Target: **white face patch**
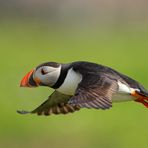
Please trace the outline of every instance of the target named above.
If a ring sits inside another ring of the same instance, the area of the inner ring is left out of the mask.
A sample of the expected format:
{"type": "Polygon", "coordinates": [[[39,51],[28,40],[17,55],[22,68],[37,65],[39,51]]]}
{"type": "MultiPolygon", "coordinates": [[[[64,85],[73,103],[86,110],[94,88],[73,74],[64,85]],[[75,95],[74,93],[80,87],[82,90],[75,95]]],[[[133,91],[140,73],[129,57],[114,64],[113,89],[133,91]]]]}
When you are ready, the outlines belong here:
{"type": "Polygon", "coordinates": [[[34,74],[33,78],[35,79],[37,79],[35,78],[40,79],[41,83],[46,84],[44,85],[50,86],[54,85],[57,81],[60,75],[61,67],[61,66],[54,68],[56,67],[45,66],[43,66],[38,69],[37,70],[34,74]]]}
{"type": "Polygon", "coordinates": [[[64,94],[70,95],[74,95],[75,91],[76,90],[78,85],[81,81],[82,79],[82,75],[78,73],[76,73],[72,68],[70,69],[69,70],[65,79],[62,85],[57,89],[56,90],[64,94]]]}

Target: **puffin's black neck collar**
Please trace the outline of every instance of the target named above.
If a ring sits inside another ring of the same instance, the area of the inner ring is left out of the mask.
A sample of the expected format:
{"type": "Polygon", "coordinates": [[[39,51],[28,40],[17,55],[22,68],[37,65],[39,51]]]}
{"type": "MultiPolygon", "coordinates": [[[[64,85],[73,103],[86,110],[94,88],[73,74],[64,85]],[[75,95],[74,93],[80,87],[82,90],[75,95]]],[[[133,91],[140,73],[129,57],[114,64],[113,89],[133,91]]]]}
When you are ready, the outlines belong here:
{"type": "Polygon", "coordinates": [[[60,75],[57,81],[52,87],[52,88],[56,89],[60,87],[63,83],[67,75],[69,68],[70,68],[69,65],[65,64],[67,65],[62,64],[64,65],[61,65],[61,70],[60,75]]]}

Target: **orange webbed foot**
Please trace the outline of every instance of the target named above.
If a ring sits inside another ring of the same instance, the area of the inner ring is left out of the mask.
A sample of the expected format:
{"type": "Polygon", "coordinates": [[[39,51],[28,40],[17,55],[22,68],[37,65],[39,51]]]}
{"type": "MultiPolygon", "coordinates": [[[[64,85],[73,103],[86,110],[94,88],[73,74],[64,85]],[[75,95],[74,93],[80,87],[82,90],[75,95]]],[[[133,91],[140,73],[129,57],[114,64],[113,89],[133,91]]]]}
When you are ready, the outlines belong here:
{"type": "Polygon", "coordinates": [[[145,96],[141,94],[136,91],[134,91],[134,93],[133,91],[131,95],[137,98],[138,99],[135,99],[136,102],[140,102],[141,103],[147,108],[148,108],[148,97],[145,96]]]}
{"type": "Polygon", "coordinates": [[[144,99],[138,98],[140,99],[137,99],[134,101],[142,103],[147,109],[148,107],[148,99],[144,99]]]}

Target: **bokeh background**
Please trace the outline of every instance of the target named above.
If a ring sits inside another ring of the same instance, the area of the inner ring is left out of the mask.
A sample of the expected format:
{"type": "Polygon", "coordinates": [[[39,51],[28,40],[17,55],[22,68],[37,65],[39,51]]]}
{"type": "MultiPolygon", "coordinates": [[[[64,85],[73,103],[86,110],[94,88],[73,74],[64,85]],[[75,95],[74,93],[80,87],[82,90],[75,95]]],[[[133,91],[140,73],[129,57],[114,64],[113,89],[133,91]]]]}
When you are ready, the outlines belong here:
{"type": "Polygon", "coordinates": [[[53,90],[48,88],[24,89],[19,87],[20,80],[29,70],[41,63],[46,61],[69,62],[80,60],[90,61],[110,66],[121,72],[130,76],[136,79],[148,88],[148,8],[148,1],[144,0],[112,0],[108,1],[100,0],[13,0],[0,0],[0,78],[0,88],[1,92],[0,99],[0,147],[10,148],[38,148],[42,147],[59,148],[126,148],[132,147],[137,148],[147,148],[148,132],[148,110],[143,106],[135,102],[127,102],[119,104],[113,104],[113,108],[107,111],[82,109],[81,111],[73,114],[47,117],[43,116],[29,115],[23,116],[16,113],[16,109],[22,109],[31,110],[43,102],[53,90]]]}

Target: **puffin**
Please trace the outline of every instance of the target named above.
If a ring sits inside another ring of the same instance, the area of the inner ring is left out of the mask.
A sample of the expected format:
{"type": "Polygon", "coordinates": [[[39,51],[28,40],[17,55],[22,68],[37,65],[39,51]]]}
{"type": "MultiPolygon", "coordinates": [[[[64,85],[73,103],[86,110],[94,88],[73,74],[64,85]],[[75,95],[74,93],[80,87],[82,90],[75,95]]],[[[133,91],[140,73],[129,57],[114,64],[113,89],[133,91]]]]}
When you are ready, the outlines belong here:
{"type": "Polygon", "coordinates": [[[39,65],[24,76],[20,83],[20,87],[25,87],[34,88],[40,86],[45,86],[54,89],[54,92],[50,95],[46,101],[32,111],[18,110],[17,112],[21,114],[26,114],[49,115],[56,114],[54,115],[72,113],[79,110],[83,108],[94,109],[100,109],[104,110],[112,108],[112,103],[116,102],[133,101],[138,102],[142,104],[148,109],[148,91],[140,83],[133,79],[109,67],[95,63],[84,61],[75,61],[77,62],[67,63],[68,64],[53,62],[47,62],[39,65]]]}

